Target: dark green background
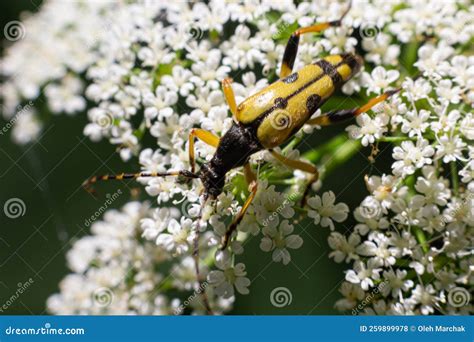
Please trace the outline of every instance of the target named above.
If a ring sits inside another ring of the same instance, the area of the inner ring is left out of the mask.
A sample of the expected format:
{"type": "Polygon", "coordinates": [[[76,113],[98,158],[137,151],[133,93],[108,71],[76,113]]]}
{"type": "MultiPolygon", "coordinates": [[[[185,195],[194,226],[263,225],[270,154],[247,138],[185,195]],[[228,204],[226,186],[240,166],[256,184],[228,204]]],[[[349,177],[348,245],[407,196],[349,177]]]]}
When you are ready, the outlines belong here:
{"type": "MultiPolygon", "coordinates": [[[[16,291],[18,283],[24,283],[31,277],[35,282],[4,314],[45,314],[45,302],[49,295],[58,291],[58,283],[68,272],[64,256],[74,240],[88,233],[88,229],[83,227],[84,219],[93,214],[104,201],[106,193],[113,193],[120,187],[124,193],[113,204],[117,209],[131,198],[127,186],[116,182],[102,185],[100,197],[96,200],[80,188],[81,182],[91,174],[130,171],[131,166],[136,169],[137,163],[127,165],[121,161],[113,146],[106,142],[93,143],[83,136],[82,131],[87,121],[85,112],[72,117],[66,115],[52,116],[45,126],[42,138],[36,143],[22,147],[12,143],[9,136],[0,136],[0,207],[0,306],[16,291]],[[4,202],[13,197],[21,198],[26,204],[25,216],[15,219],[9,219],[4,215],[3,208],[4,202]]],[[[310,226],[302,233],[302,229],[310,221],[304,221],[296,230],[305,240],[303,247],[292,254],[292,263],[285,267],[280,263],[271,263],[271,253],[264,253],[258,247],[260,238],[251,238],[241,259],[247,266],[248,275],[252,282],[250,295],[237,297],[234,314],[335,314],[334,303],[340,296],[338,292],[339,285],[343,278],[344,265],[336,264],[328,258],[329,248],[327,244],[328,228],[310,226]],[[291,305],[280,309],[272,306],[269,299],[272,289],[283,286],[292,291],[293,299],[291,305]]],[[[324,189],[332,189],[340,200],[355,208],[366,194],[362,176],[370,171],[366,157],[371,151],[365,148],[343,167],[336,170],[325,182],[324,189]]],[[[2,29],[8,21],[17,19],[21,10],[35,10],[40,2],[18,1],[1,2],[2,29]]],[[[317,146],[333,136],[343,131],[345,126],[326,128],[306,140],[306,144],[317,146]]],[[[389,154],[383,152],[377,159],[377,169],[389,164],[389,154]]],[[[351,230],[355,221],[351,218],[343,224],[338,224],[337,229],[342,232],[351,230]]],[[[344,104],[332,103],[337,106],[351,106],[350,101],[344,104]]],[[[136,183],[129,183],[129,187],[137,187],[136,183]]],[[[303,143],[302,149],[307,150],[308,145],[303,143]]],[[[1,128],[6,123],[0,118],[1,128]]],[[[141,199],[147,198],[142,190],[141,199]]],[[[2,50],[9,44],[3,43],[2,50]]]]}

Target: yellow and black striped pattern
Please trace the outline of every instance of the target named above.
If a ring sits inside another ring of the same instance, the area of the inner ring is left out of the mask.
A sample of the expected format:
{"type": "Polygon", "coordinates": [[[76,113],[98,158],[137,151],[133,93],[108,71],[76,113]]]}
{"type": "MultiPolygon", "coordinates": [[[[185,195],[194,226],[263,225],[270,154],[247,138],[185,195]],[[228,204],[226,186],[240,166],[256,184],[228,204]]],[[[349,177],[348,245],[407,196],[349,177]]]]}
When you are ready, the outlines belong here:
{"type": "Polygon", "coordinates": [[[264,148],[272,148],[280,145],[290,136],[296,132],[335,90],[352,77],[360,68],[361,63],[358,57],[352,54],[328,56],[311,65],[306,66],[300,70],[272,84],[258,93],[248,98],[237,107],[241,124],[255,126],[257,123],[257,138],[264,148]]]}

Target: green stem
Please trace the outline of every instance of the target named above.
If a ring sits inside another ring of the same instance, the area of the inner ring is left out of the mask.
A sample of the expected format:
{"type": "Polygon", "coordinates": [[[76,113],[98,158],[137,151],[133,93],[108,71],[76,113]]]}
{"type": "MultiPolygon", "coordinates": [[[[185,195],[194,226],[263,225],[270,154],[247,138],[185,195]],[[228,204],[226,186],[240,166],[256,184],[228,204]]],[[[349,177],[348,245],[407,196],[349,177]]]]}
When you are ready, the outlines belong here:
{"type": "Polygon", "coordinates": [[[417,138],[413,138],[398,136],[386,136],[378,139],[378,141],[383,142],[402,142],[407,140],[416,141],[417,138]]]}
{"type": "Polygon", "coordinates": [[[296,147],[302,140],[302,137],[294,137],[282,150],[283,154],[292,148],[296,147]]]}
{"type": "Polygon", "coordinates": [[[414,40],[406,44],[402,47],[402,53],[400,59],[400,60],[405,67],[409,75],[414,75],[414,74],[416,70],[414,66],[415,62],[416,62],[417,58],[418,51],[420,44],[418,41],[414,40]]]}
{"type": "Polygon", "coordinates": [[[325,173],[328,174],[338,167],[346,163],[355,154],[361,149],[361,145],[359,141],[347,139],[347,134],[343,133],[337,136],[319,148],[303,154],[303,157],[314,163],[322,163],[325,169],[325,173]]]}
{"type": "Polygon", "coordinates": [[[450,170],[452,182],[453,190],[456,196],[460,195],[459,194],[459,185],[458,172],[457,168],[456,161],[452,161],[450,164],[450,170]]]}
{"type": "Polygon", "coordinates": [[[419,227],[413,227],[414,232],[418,242],[419,242],[424,252],[427,253],[429,250],[429,248],[424,231],[419,227]]]}
{"type": "Polygon", "coordinates": [[[268,182],[269,184],[280,185],[293,185],[297,182],[293,179],[279,179],[270,177],[269,179],[268,177],[268,182]]]}
{"type": "MultiPolygon", "coordinates": [[[[322,164],[325,169],[325,173],[328,174],[337,167],[342,165],[352,157],[356,152],[360,150],[361,146],[360,141],[349,140],[346,133],[342,133],[328,141],[328,142],[312,150],[302,154],[303,158],[310,161],[315,164],[322,164]]],[[[283,179],[292,175],[290,171],[283,173],[273,174],[272,168],[268,168],[269,173],[268,178],[271,183],[286,185],[290,185],[292,184],[283,179]]],[[[261,172],[261,175],[268,170],[264,168],[261,172]]],[[[291,141],[292,146],[294,146],[298,143],[291,141]]],[[[322,175],[321,180],[324,175],[322,175]]]]}

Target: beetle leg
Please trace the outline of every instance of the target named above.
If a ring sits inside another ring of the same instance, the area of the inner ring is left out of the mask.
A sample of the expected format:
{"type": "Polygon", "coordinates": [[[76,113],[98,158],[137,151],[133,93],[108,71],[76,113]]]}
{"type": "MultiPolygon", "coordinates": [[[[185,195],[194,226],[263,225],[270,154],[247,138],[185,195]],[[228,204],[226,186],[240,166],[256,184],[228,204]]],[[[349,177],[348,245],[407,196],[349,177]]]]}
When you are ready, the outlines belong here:
{"type": "Polygon", "coordinates": [[[297,29],[291,36],[288,41],[284,52],[282,64],[280,72],[280,78],[284,78],[291,74],[297,54],[300,36],[301,35],[307,33],[314,33],[321,32],[325,30],[330,27],[336,27],[341,25],[342,20],[348,12],[351,7],[351,3],[349,3],[349,6],[343,14],[340,19],[333,21],[319,23],[306,27],[297,29]]]}
{"type": "Polygon", "coordinates": [[[310,190],[312,185],[319,179],[319,173],[317,167],[312,164],[305,162],[297,160],[290,159],[272,150],[268,151],[279,161],[285,165],[293,169],[296,169],[310,173],[312,176],[306,187],[301,200],[301,207],[304,207],[306,203],[306,198],[310,190]]]}
{"type": "Polygon", "coordinates": [[[333,111],[324,114],[318,117],[308,120],[305,124],[313,125],[326,126],[334,124],[351,119],[361,114],[366,112],[371,109],[376,105],[386,100],[391,96],[401,90],[396,88],[396,90],[388,91],[376,97],[371,99],[365,104],[363,106],[351,109],[345,109],[333,111]]]}
{"type": "Polygon", "coordinates": [[[250,195],[249,195],[241,209],[230,225],[222,239],[222,244],[220,249],[223,250],[227,247],[234,231],[235,231],[240,223],[244,217],[247,210],[254,199],[257,192],[258,186],[257,180],[255,175],[251,169],[249,163],[244,164],[244,172],[246,179],[249,184],[250,191],[250,195]]]}
{"type": "Polygon", "coordinates": [[[201,140],[210,146],[217,147],[219,143],[219,137],[208,131],[201,129],[192,128],[189,134],[189,160],[191,167],[191,172],[194,173],[195,171],[195,156],[194,139],[197,138],[201,140]]]}
{"type": "Polygon", "coordinates": [[[224,78],[222,82],[222,86],[225,98],[226,101],[233,116],[235,120],[235,121],[239,122],[239,114],[237,108],[234,92],[232,86],[232,79],[230,78],[224,78]]]}
{"type": "Polygon", "coordinates": [[[255,174],[252,170],[249,163],[248,162],[243,166],[244,170],[244,175],[248,185],[250,185],[253,183],[251,182],[256,182],[257,178],[255,174]]]}

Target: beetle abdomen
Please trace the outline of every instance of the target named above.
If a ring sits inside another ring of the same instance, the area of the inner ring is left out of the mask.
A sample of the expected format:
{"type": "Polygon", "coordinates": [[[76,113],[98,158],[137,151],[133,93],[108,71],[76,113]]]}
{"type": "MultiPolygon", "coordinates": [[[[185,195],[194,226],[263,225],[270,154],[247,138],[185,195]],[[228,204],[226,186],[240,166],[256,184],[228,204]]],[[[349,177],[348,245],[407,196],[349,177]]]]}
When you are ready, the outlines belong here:
{"type": "Polygon", "coordinates": [[[254,127],[258,139],[264,148],[272,148],[281,144],[294,134],[324,102],[338,88],[360,70],[361,63],[360,58],[352,54],[327,56],[311,65],[307,65],[298,71],[272,84],[258,93],[242,102],[238,107],[242,124],[254,127]]]}

